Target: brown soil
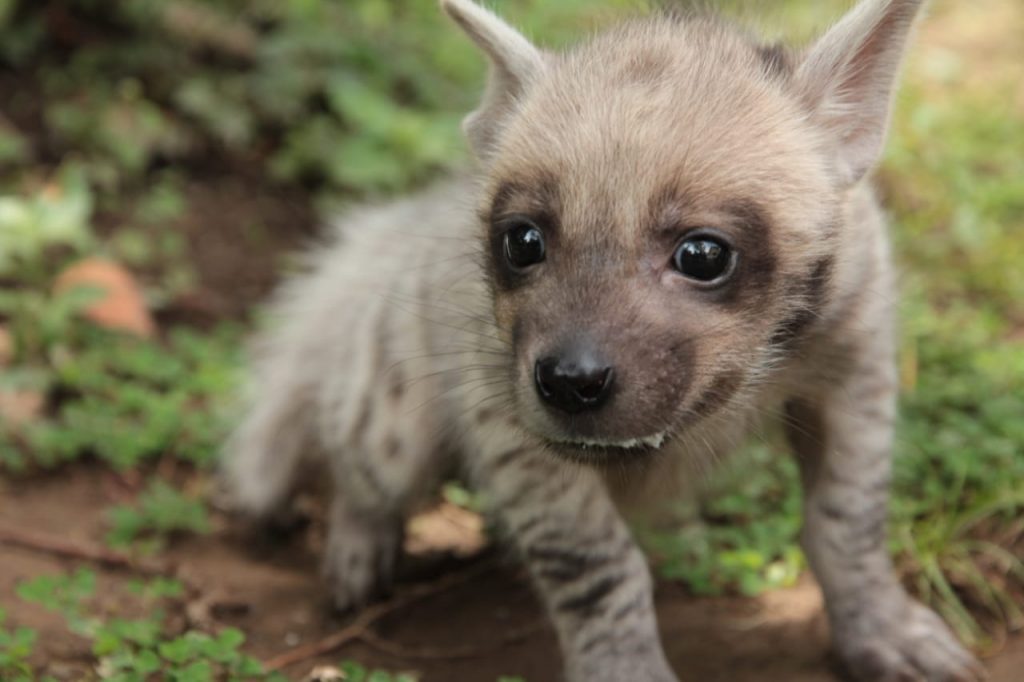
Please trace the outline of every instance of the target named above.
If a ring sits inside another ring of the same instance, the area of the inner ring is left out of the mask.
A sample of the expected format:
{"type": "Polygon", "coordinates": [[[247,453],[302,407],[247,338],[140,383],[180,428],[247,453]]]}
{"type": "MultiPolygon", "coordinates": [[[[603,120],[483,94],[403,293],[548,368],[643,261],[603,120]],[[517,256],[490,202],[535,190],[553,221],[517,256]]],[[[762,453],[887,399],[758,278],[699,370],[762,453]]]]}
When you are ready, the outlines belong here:
{"type": "MultiPolygon", "coordinates": [[[[390,669],[420,671],[425,682],[495,681],[500,675],[520,675],[531,682],[558,680],[558,657],[553,635],[517,568],[491,557],[480,573],[460,584],[395,610],[375,624],[374,632],[390,644],[388,653],[359,641],[329,655],[287,667],[289,678],[300,679],[316,664],[334,664],[349,658],[390,669]]],[[[235,625],[250,635],[246,650],[264,660],[337,631],[352,619],[336,617],[327,607],[327,592],[317,573],[316,524],[275,547],[258,546],[232,524],[219,518],[213,534],[176,543],[169,552],[179,574],[190,587],[191,617],[210,618],[210,626],[235,625]]],[[[818,592],[809,580],[799,586],[755,599],[723,598],[697,600],[672,584],[659,585],[657,602],[663,636],[670,659],[685,680],[825,682],[836,679],[827,651],[827,635],[818,592]]],[[[19,528],[97,546],[103,543],[103,509],[122,501],[125,485],[109,472],[82,465],[56,475],[20,480],[0,479],[0,529],[19,528]]],[[[15,585],[26,578],[69,570],[81,562],[57,558],[49,553],[0,545],[0,600],[13,624],[41,629],[38,661],[62,679],[74,679],[88,668],[87,643],[67,633],[60,619],[16,598],[15,585]]],[[[1024,637],[1017,636],[986,662],[995,682],[1020,681],[1024,667],[1024,637]]],[[[97,607],[114,610],[125,572],[101,571],[97,607]]],[[[441,578],[420,573],[418,581],[405,581],[395,590],[398,597],[441,578]]]]}

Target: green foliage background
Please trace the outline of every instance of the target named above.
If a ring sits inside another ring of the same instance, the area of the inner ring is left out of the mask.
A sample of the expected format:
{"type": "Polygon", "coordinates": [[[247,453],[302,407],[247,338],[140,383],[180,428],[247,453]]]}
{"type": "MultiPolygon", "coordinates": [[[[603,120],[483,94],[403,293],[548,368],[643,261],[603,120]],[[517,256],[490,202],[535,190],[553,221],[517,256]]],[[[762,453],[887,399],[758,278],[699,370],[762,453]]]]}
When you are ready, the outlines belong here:
{"type": "MultiPolygon", "coordinates": [[[[469,43],[442,19],[434,0],[137,0],[133,2],[0,0],[0,322],[15,338],[14,360],[0,375],[0,391],[39,391],[52,398],[44,417],[19,430],[0,423],[0,464],[11,477],[89,457],[119,470],[153,475],[155,462],[173,460],[199,478],[184,494],[155,480],[135,505],[110,511],[111,542],[158,548],[172,533],[205,531],[204,483],[225,427],[223,400],[234,388],[242,329],[232,320],[208,328],[172,327],[152,343],[121,338],[84,326],[75,314],[90,293],[52,294],[53,272],[82,255],[109,255],[148,275],[147,296],[158,313],[197,285],[188,243],[172,226],[189,211],[188,181],[232,173],[300,193],[316,206],[402,192],[467,161],[457,126],[483,81],[484,65],[469,43]],[[119,215],[117,225],[100,230],[100,215],[119,215]]],[[[1024,13],[1015,0],[986,0],[976,5],[937,0],[910,60],[879,185],[893,216],[897,257],[903,272],[903,415],[898,434],[892,547],[909,582],[969,639],[982,642],[990,625],[1024,627],[1018,600],[1024,581],[1024,156],[1024,13]]],[[[698,593],[753,592],[792,582],[803,566],[796,544],[800,508],[793,464],[770,438],[748,453],[759,466],[722,474],[696,504],[679,511],[681,531],[642,530],[664,576],[683,581],[698,593]]],[[[632,0],[506,0],[497,9],[546,44],[561,45],[640,5],[632,0]]],[[[778,35],[804,37],[836,16],[847,3],[786,0],[773,6],[768,16],[778,35]]],[[[32,637],[22,630],[0,631],[0,674],[23,675],[32,637]]],[[[735,0],[727,8],[762,17],[766,8],[735,0]]],[[[159,650],[158,641],[128,648],[159,650]]]]}

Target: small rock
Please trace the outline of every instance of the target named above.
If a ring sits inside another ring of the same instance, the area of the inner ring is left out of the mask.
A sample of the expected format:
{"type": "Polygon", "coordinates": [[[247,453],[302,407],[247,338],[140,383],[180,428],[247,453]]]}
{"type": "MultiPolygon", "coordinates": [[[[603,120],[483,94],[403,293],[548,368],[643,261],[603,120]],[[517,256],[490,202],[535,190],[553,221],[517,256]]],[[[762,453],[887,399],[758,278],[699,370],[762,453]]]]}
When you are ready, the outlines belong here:
{"type": "Polygon", "coordinates": [[[434,509],[414,516],[407,524],[405,549],[409,554],[418,555],[440,553],[450,553],[460,557],[468,557],[478,553],[488,544],[484,531],[484,521],[480,515],[445,501],[434,509]]]}
{"type": "Polygon", "coordinates": [[[65,269],[56,280],[55,291],[61,293],[79,287],[93,287],[105,291],[100,299],[88,306],[83,312],[85,317],[99,326],[109,329],[121,331],[145,338],[152,338],[155,333],[155,326],[137,281],[131,273],[119,264],[98,258],[90,258],[78,262],[65,269]]]}
{"type": "Polygon", "coordinates": [[[341,670],[333,666],[318,666],[313,669],[305,679],[304,682],[343,682],[348,678],[341,670]]]}

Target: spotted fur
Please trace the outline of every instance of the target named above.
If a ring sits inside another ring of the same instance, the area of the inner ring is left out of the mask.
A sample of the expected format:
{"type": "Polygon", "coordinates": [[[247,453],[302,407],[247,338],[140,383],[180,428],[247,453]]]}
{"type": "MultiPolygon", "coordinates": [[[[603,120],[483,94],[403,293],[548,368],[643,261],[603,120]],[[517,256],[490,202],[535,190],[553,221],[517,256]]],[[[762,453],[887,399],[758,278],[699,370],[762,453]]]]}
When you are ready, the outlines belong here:
{"type": "Polygon", "coordinates": [[[767,415],[783,415],[803,473],[806,501],[804,548],[824,592],[839,655],[857,680],[978,680],[982,672],[935,615],[909,598],[893,576],[884,536],[896,386],[893,333],[893,285],[884,220],[865,178],[882,149],[898,64],[920,0],[864,0],[818,41],[804,50],[758,43],[723,19],[660,12],[627,22],[562,53],[543,51],[471,0],[442,0],[443,7],[489,57],[492,75],[482,103],[465,124],[478,163],[470,176],[446,181],[414,197],[347,214],[334,236],[277,295],[275,323],[258,344],[246,410],[225,454],[225,475],[238,507],[252,515],[271,517],[286,506],[303,461],[328,462],[335,487],[325,565],[339,607],[362,605],[387,583],[406,516],[453,470],[461,471],[478,490],[530,571],[557,629],[570,681],[676,681],[658,641],[648,568],[619,512],[619,501],[698,480],[767,415]],[[614,362],[615,390],[599,411],[565,415],[545,405],[534,385],[538,357],[583,343],[614,362]],[[699,286],[671,269],[672,254],[679,241],[699,227],[730,243],[737,258],[723,285],[699,286]],[[545,235],[546,260],[530,269],[510,269],[503,247],[508,221],[525,217],[545,235]]]}

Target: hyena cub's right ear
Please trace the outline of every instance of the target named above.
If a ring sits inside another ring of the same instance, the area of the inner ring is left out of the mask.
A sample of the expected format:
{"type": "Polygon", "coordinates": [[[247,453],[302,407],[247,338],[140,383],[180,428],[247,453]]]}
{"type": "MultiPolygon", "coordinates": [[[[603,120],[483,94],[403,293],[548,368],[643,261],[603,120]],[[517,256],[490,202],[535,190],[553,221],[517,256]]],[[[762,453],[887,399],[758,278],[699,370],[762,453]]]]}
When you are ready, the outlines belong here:
{"type": "Polygon", "coordinates": [[[475,154],[481,159],[486,158],[505,120],[515,107],[516,101],[545,68],[545,61],[541,51],[520,33],[489,11],[468,0],[441,0],[442,8],[488,56],[491,66],[489,81],[480,107],[465,119],[464,129],[475,154]]]}

